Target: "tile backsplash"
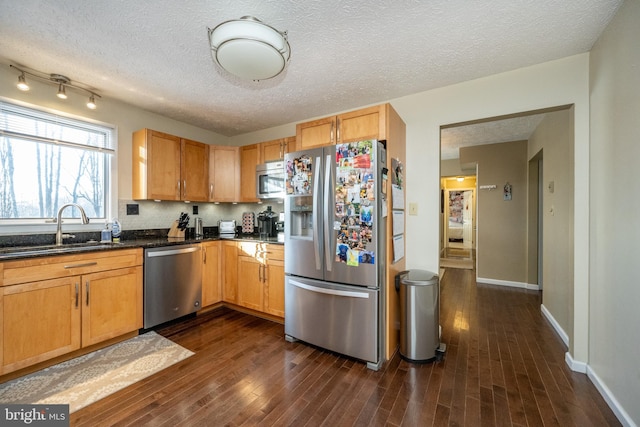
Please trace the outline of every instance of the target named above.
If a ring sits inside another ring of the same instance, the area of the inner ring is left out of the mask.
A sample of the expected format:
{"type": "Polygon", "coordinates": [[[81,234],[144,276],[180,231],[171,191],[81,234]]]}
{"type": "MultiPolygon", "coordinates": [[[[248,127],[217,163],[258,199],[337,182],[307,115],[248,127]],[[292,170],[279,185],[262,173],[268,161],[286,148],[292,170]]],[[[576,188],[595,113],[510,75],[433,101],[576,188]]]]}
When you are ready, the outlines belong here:
{"type": "Polygon", "coordinates": [[[238,225],[242,224],[242,212],[253,212],[257,214],[265,210],[267,206],[272,206],[274,212],[284,212],[284,204],[280,201],[272,200],[262,203],[241,203],[237,204],[225,203],[218,204],[194,202],[190,203],[161,201],[163,202],[146,201],[118,200],[118,218],[123,230],[129,230],[169,228],[174,220],[178,219],[181,212],[187,212],[190,217],[189,227],[193,227],[195,217],[202,218],[204,227],[217,226],[218,220],[236,220],[238,225]],[[137,204],[139,208],[139,215],[127,215],[127,204],[137,204]],[[198,215],[192,214],[193,206],[198,206],[198,215]]]}

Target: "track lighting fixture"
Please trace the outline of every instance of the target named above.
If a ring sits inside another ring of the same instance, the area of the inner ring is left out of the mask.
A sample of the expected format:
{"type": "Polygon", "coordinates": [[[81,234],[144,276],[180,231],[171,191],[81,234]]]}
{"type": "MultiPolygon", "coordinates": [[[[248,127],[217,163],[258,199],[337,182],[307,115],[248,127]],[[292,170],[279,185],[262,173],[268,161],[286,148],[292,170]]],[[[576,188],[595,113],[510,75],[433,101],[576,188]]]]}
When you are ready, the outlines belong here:
{"type": "Polygon", "coordinates": [[[58,97],[62,99],[67,99],[67,97],[64,85],[60,84],[58,89],[57,96],[58,97]]]}
{"type": "Polygon", "coordinates": [[[24,91],[28,91],[30,88],[26,81],[24,72],[22,72],[22,73],[18,78],[18,82],[17,86],[19,90],[24,91]]]}
{"type": "Polygon", "coordinates": [[[10,67],[15,69],[21,73],[18,77],[18,82],[17,86],[20,91],[28,91],[30,88],[26,81],[26,75],[46,83],[53,84],[58,86],[57,97],[63,99],[67,99],[66,89],[68,88],[79,91],[84,92],[89,95],[89,99],[86,104],[87,108],[94,110],[97,108],[95,100],[96,97],[100,98],[101,96],[93,91],[76,82],[72,83],[68,77],[60,74],[48,74],[33,70],[28,71],[10,64],[10,67]]]}

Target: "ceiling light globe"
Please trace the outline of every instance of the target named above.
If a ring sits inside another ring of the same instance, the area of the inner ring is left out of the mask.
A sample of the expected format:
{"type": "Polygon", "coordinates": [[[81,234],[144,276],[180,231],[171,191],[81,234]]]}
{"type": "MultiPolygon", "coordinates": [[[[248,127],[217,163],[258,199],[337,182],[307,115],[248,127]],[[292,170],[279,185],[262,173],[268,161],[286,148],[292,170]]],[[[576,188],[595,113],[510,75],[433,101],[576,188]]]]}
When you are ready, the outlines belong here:
{"type": "Polygon", "coordinates": [[[209,29],[209,40],[213,58],[217,65],[228,72],[243,79],[256,80],[263,80],[275,77],[283,72],[290,60],[290,46],[288,42],[286,32],[281,32],[253,17],[246,16],[239,19],[224,22],[213,29],[209,29]]]}

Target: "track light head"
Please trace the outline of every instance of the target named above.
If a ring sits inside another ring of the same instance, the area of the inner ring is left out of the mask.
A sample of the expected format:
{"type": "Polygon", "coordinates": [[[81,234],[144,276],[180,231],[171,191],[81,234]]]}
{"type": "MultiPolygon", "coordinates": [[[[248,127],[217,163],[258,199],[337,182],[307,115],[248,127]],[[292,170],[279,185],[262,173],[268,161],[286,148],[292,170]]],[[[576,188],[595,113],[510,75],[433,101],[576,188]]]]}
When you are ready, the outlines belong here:
{"type": "Polygon", "coordinates": [[[63,84],[59,84],[58,92],[57,93],[57,97],[59,97],[61,99],[67,99],[66,90],[65,92],[65,87],[63,84]]]}
{"type": "Polygon", "coordinates": [[[89,100],[86,105],[89,109],[95,110],[97,107],[96,103],[95,102],[95,98],[93,94],[91,96],[90,94],[89,100]]]}
{"type": "Polygon", "coordinates": [[[18,81],[17,88],[22,91],[28,91],[30,88],[26,81],[25,75],[24,72],[18,77],[18,81]]]}

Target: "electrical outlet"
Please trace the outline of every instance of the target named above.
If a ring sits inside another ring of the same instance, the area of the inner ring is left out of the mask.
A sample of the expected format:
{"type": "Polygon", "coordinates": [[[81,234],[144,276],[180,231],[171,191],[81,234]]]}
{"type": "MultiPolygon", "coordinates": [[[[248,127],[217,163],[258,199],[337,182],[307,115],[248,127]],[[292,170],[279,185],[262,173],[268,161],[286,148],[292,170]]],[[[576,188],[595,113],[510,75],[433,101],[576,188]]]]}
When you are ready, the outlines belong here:
{"type": "Polygon", "coordinates": [[[409,215],[417,215],[418,213],[418,207],[417,203],[409,203],[409,215]]]}
{"type": "Polygon", "coordinates": [[[129,215],[139,215],[139,205],[137,204],[127,204],[126,207],[126,214],[129,215]]]}
{"type": "Polygon", "coordinates": [[[192,213],[193,215],[197,215],[198,213],[198,207],[197,205],[193,205],[192,208],[192,213]]]}

